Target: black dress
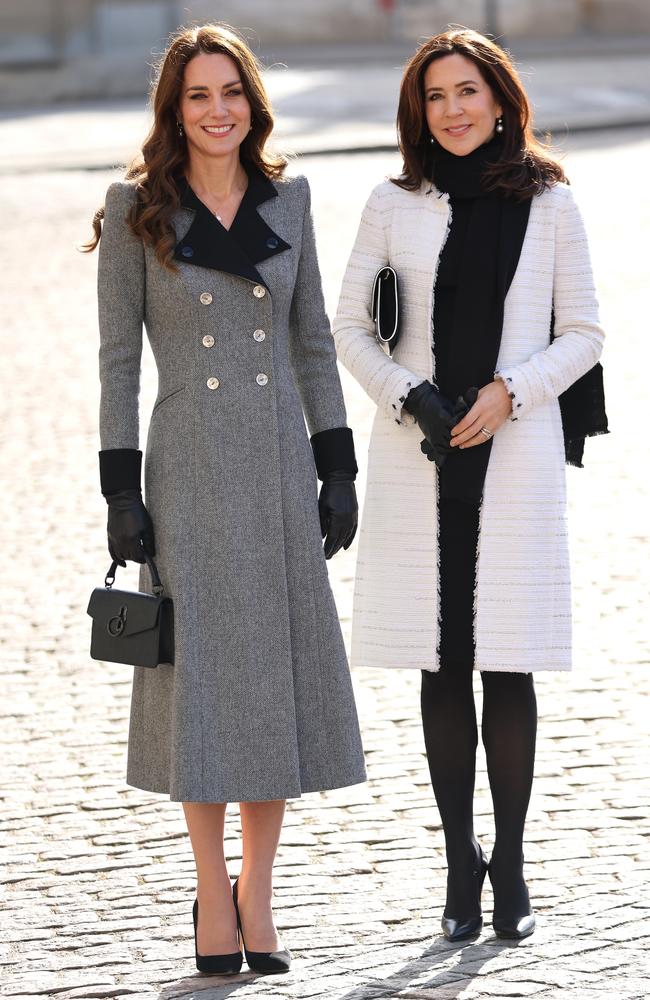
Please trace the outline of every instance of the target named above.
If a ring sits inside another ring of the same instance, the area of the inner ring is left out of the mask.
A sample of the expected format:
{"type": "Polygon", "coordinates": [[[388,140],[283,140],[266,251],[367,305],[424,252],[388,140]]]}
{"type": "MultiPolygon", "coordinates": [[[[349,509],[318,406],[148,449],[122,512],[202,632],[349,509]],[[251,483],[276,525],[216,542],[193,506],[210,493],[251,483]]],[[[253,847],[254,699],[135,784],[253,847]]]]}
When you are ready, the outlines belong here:
{"type": "MultiPolygon", "coordinates": [[[[472,669],[474,664],[474,596],[479,525],[479,502],[451,499],[440,499],[438,507],[439,514],[440,636],[440,660],[442,669],[472,669]]],[[[436,381],[443,392],[449,355],[462,249],[474,199],[451,197],[450,201],[452,221],[448,236],[440,257],[434,293],[434,348],[436,381]]],[[[462,460],[462,453],[453,459],[462,460]]]]}

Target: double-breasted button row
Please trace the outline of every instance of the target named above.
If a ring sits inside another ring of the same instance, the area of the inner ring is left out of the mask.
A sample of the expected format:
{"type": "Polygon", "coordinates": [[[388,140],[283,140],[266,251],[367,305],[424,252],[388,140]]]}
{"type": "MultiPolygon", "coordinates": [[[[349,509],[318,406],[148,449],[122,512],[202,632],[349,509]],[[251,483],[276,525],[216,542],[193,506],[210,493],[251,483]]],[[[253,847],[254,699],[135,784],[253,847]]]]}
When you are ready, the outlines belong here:
{"type": "MultiPolygon", "coordinates": [[[[201,293],[199,297],[201,304],[206,305],[211,305],[213,301],[213,297],[211,293],[206,291],[201,293]]],[[[260,285],[256,285],[253,289],[253,293],[256,298],[263,298],[266,294],[266,290],[264,286],[260,285]]]]}
{"type": "MultiPolygon", "coordinates": [[[[216,377],[211,377],[207,379],[207,387],[211,390],[215,390],[219,388],[220,384],[220,380],[216,377]]],[[[266,386],[270,380],[266,373],[259,373],[256,377],[256,381],[259,386],[266,386]]]]}
{"type": "MultiPolygon", "coordinates": [[[[205,348],[212,348],[215,343],[215,338],[211,335],[205,335],[202,339],[202,343],[205,348]]],[[[254,340],[259,343],[263,342],[267,336],[263,330],[256,330],[253,334],[254,340]]]]}

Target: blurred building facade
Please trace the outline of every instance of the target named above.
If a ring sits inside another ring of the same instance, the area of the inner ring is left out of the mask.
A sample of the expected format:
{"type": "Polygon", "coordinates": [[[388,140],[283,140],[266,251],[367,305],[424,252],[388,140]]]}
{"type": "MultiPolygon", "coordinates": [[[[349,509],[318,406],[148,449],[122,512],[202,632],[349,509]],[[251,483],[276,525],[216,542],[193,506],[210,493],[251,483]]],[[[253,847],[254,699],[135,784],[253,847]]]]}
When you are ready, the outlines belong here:
{"type": "Polygon", "coordinates": [[[170,33],[180,25],[218,20],[240,27],[260,54],[281,53],[282,47],[341,44],[409,43],[445,28],[449,24],[465,24],[506,38],[508,43],[523,39],[569,39],[575,36],[650,35],[650,0],[431,0],[214,0],[2,0],[0,7],[0,104],[11,105],[39,103],[87,97],[115,97],[142,93],[149,81],[152,65],[170,33]]]}

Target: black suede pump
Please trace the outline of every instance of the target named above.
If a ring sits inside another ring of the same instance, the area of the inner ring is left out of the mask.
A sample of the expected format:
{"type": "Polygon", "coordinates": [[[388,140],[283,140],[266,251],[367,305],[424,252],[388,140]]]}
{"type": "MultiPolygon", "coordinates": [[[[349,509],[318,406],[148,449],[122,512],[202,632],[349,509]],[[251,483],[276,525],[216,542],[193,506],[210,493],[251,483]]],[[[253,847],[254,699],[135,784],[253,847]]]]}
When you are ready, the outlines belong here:
{"type": "Polygon", "coordinates": [[[198,899],[194,899],[193,914],[195,949],[195,958],[197,970],[205,974],[214,975],[237,975],[241,970],[243,958],[241,951],[227,954],[207,955],[198,954],[197,935],[198,913],[198,899]]]}
{"type": "Polygon", "coordinates": [[[257,952],[251,951],[246,948],[238,905],[238,885],[236,880],[233,886],[233,898],[237,916],[238,926],[247,963],[250,969],[261,974],[277,974],[289,972],[292,954],[286,949],[273,952],[257,952]]]}

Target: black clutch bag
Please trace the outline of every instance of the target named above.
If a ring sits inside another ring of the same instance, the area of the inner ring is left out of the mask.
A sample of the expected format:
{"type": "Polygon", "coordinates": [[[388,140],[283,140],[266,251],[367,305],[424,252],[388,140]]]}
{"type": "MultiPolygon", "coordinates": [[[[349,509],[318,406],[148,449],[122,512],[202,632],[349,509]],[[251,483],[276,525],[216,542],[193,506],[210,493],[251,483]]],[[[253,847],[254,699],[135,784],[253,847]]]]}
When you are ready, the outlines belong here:
{"type": "Polygon", "coordinates": [[[154,560],[145,553],[145,558],[151,574],[154,594],[138,592],[114,590],[113,585],[118,563],[113,561],[106,576],[104,588],[97,588],[92,591],[87,611],[92,619],[91,644],[90,655],[94,659],[146,667],[155,667],[160,663],[174,663],[174,651],[173,601],[163,595],[163,588],[154,560]]]}
{"type": "Polygon", "coordinates": [[[400,336],[398,282],[396,272],[391,266],[387,265],[379,269],[374,279],[371,295],[371,315],[375,325],[376,337],[380,344],[387,346],[390,354],[392,354],[400,336]]]}

